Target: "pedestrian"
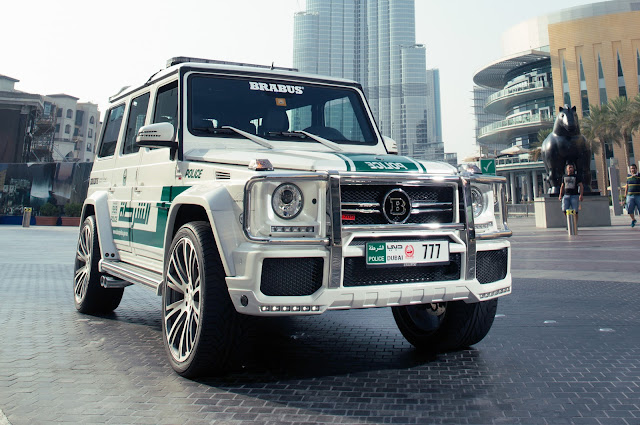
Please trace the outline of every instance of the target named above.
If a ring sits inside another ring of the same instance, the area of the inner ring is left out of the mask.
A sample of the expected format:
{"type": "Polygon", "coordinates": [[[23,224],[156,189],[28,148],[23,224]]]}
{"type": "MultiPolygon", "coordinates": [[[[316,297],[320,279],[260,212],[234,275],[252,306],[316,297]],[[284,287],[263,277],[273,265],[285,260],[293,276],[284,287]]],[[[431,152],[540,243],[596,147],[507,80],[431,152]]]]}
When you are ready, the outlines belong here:
{"type": "Polygon", "coordinates": [[[583,183],[580,176],[575,171],[575,167],[572,163],[565,166],[565,173],[562,178],[562,183],[560,188],[559,199],[562,203],[562,210],[565,215],[567,210],[574,210],[576,217],[576,224],[578,219],[579,202],[583,200],[583,194],[584,190],[583,183]]]}
{"type": "Polygon", "coordinates": [[[636,164],[631,164],[629,167],[629,174],[627,177],[627,182],[625,190],[626,204],[627,212],[631,219],[631,227],[635,226],[637,221],[634,214],[635,210],[640,210],[640,175],[638,172],[638,168],[636,164]]]}

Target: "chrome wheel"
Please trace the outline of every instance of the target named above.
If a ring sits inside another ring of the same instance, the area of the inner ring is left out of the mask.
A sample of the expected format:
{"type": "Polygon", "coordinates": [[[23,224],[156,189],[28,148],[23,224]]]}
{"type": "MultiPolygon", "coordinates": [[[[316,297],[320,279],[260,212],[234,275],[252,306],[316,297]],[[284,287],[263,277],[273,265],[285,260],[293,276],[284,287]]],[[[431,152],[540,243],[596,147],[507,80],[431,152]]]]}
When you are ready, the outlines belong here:
{"type": "Polygon", "coordinates": [[[92,258],[94,241],[94,237],[92,223],[88,221],[85,221],[80,233],[78,241],[75,262],[74,287],[75,299],[76,303],[82,303],[85,297],[91,276],[92,258]]]}
{"type": "Polygon", "coordinates": [[[200,262],[195,246],[189,238],[184,237],[176,242],[170,254],[166,279],[167,283],[165,287],[164,306],[165,335],[171,355],[177,362],[183,362],[189,357],[196,346],[200,324],[201,310],[201,283],[200,262]]]}
{"type": "Polygon", "coordinates": [[[116,309],[121,301],[124,288],[105,288],[100,285],[101,274],[98,269],[101,254],[95,216],[89,215],[84,221],[80,230],[75,258],[74,277],[74,302],[77,310],[82,313],[92,314],[97,313],[107,313],[116,309]]]}

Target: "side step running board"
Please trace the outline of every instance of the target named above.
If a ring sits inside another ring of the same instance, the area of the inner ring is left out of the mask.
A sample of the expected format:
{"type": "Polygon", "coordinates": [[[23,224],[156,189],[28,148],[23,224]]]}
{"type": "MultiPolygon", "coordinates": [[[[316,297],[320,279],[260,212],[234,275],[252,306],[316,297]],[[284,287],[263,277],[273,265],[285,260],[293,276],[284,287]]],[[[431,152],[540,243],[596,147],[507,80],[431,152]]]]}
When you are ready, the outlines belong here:
{"type": "Polygon", "coordinates": [[[162,280],[162,275],[142,268],[118,261],[106,261],[101,259],[98,266],[100,272],[109,274],[117,279],[105,279],[104,284],[101,279],[101,285],[108,287],[124,287],[129,282],[143,285],[155,290],[156,294],[160,295],[162,280]]]}

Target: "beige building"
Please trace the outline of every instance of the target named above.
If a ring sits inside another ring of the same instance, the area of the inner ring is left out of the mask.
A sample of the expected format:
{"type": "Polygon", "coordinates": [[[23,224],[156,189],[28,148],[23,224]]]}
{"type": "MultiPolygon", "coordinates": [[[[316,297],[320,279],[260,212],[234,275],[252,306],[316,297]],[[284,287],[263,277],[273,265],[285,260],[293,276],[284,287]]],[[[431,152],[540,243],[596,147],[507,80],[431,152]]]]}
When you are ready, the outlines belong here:
{"type": "MultiPolygon", "coordinates": [[[[570,8],[519,23],[504,33],[502,39],[503,57],[489,64],[476,73],[473,80],[480,88],[495,91],[485,99],[484,107],[476,107],[476,119],[479,124],[482,117],[488,114],[504,117],[477,127],[477,143],[496,152],[512,146],[528,148],[537,141],[537,132],[542,129],[551,128],[559,107],[565,105],[576,106],[580,120],[588,113],[589,105],[598,105],[623,95],[631,100],[638,93],[640,82],[640,3],[636,0],[614,0],[570,8]]],[[[531,162],[523,155],[508,161],[509,165],[497,163],[497,173],[508,177],[512,202],[532,200],[543,186],[547,190],[541,161],[531,162]],[[515,169],[511,162],[520,164],[515,169]]],[[[625,182],[627,168],[623,149],[611,141],[599,155],[605,156],[607,166],[618,163],[620,182],[625,182]]],[[[591,161],[592,187],[605,195],[602,160],[596,157],[591,161]]],[[[640,158],[640,136],[636,135],[628,142],[630,162],[637,163],[640,158]]]]}
{"type": "MultiPolygon", "coordinates": [[[[619,96],[625,96],[632,100],[638,93],[640,82],[640,11],[627,11],[557,23],[548,25],[551,66],[555,81],[553,93],[556,106],[569,102],[576,106],[580,118],[589,113],[589,105],[603,104],[619,96]]],[[[611,158],[616,158],[619,166],[620,181],[625,182],[627,171],[623,147],[609,141],[604,153],[608,166],[611,158]]],[[[636,134],[632,141],[628,141],[630,162],[637,162],[640,158],[635,152],[640,152],[640,138],[636,134]]],[[[598,175],[598,187],[604,187],[602,161],[595,161],[598,175]]]]}

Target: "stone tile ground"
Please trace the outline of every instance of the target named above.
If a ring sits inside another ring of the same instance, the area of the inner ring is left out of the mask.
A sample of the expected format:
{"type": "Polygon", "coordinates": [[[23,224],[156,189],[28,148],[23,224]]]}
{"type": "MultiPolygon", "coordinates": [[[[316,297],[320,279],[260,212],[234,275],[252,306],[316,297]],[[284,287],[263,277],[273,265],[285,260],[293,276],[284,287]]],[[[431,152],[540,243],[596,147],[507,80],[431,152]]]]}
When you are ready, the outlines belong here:
{"type": "Polygon", "coordinates": [[[629,244],[636,243],[638,234],[621,225],[582,233],[582,241],[569,240],[563,232],[548,232],[544,238],[529,222],[521,221],[514,238],[514,272],[522,273],[514,281],[514,294],[501,299],[493,328],[487,337],[472,349],[433,357],[417,354],[398,332],[389,309],[332,312],[316,317],[259,319],[255,325],[256,334],[247,341],[248,353],[243,368],[222,379],[186,380],[172,372],[162,346],[159,298],[145,288],[129,287],[116,314],[100,317],[81,315],[75,311],[72,298],[72,262],[75,240],[75,231],[0,227],[0,290],[3,300],[0,310],[0,409],[11,424],[290,424],[314,423],[341,424],[640,424],[640,285],[637,280],[607,281],[611,271],[601,272],[624,262],[623,272],[635,276],[626,265],[629,244]],[[591,280],[551,279],[547,275],[570,269],[591,271],[591,280]],[[575,251],[578,246],[590,247],[589,262],[575,251]],[[537,274],[532,262],[541,263],[540,255],[549,259],[537,274]],[[18,241],[11,248],[3,241],[18,241]]]}

